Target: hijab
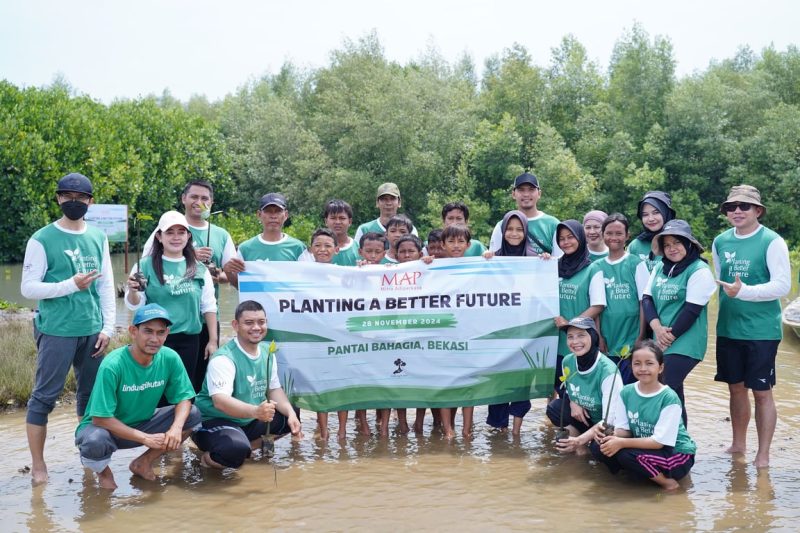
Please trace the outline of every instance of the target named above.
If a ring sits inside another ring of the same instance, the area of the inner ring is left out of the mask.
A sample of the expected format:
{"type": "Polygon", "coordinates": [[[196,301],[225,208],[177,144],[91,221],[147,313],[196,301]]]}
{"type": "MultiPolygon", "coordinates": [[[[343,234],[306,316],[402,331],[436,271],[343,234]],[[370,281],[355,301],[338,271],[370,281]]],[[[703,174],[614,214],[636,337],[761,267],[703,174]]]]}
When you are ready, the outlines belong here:
{"type": "Polygon", "coordinates": [[[579,371],[584,372],[590,369],[595,363],[599,353],[599,336],[596,330],[590,329],[586,330],[589,334],[591,338],[591,346],[588,352],[582,356],[576,356],[576,362],[579,371]]]}
{"type": "Polygon", "coordinates": [[[642,220],[642,209],[645,203],[657,208],[663,219],[662,227],[659,230],[654,232],[645,228],[636,238],[650,243],[654,237],[660,233],[664,226],[671,220],[675,219],[675,212],[671,205],[671,197],[666,193],[659,191],[651,191],[645,195],[643,199],[639,204],[637,214],[638,218],[642,220]]]}
{"type": "Polygon", "coordinates": [[[501,223],[501,235],[502,237],[500,249],[495,251],[495,255],[502,256],[538,256],[527,237],[528,220],[525,214],[518,210],[512,210],[505,214],[501,223]],[[505,238],[505,233],[510,220],[515,217],[519,220],[525,232],[525,237],[520,245],[512,245],[507,242],[505,238]]]}
{"type": "Polygon", "coordinates": [[[669,277],[673,277],[679,275],[698,259],[707,262],[702,256],[699,248],[687,238],[681,235],[672,235],[682,243],[687,253],[685,257],[676,263],[670,260],[665,256],[662,257],[662,272],[669,277]]]}
{"type": "Polygon", "coordinates": [[[559,223],[556,229],[556,235],[558,236],[561,230],[565,228],[571,232],[576,238],[579,244],[577,250],[571,254],[565,254],[559,258],[558,267],[558,274],[560,278],[570,278],[591,264],[585,234],[583,227],[577,220],[570,219],[559,223]]]}

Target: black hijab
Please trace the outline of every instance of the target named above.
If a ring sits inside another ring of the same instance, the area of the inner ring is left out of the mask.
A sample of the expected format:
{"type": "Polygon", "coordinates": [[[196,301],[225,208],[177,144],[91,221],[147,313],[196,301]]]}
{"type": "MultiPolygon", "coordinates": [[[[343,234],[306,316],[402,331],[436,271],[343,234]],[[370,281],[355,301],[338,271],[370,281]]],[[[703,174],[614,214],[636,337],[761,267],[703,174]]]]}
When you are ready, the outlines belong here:
{"type": "Polygon", "coordinates": [[[506,213],[501,223],[501,234],[502,236],[500,249],[496,250],[494,253],[499,256],[536,256],[538,255],[531,245],[527,236],[528,220],[525,214],[518,210],[513,210],[506,213]],[[512,245],[507,242],[505,238],[505,233],[511,218],[516,217],[520,222],[525,232],[525,237],[519,245],[512,245]]]}
{"type": "Polygon", "coordinates": [[[582,356],[576,356],[576,362],[579,371],[584,372],[590,369],[596,362],[599,352],[599,336],[596,330],[592,329],[587,330],[591,338],[591,346],[589,351],[582,356]]]}
{"type": "Polygon", "coordinates": [[[556,235],[558,236],[561,229],[567,229],[575,236],[579,243],[577,250],[571,254],[565,254],[559,259],[558,266],[558,274],[560,278],[570,278],[591,264],[584,228],[577,220],[571,219],[559,223],[556,229],[556,235]]]}
{"type": "Polygon", "coordinates": [[[674,219],[676,214],[674,210],[671,206],[671,195],[660,191],[652,191],[647,193],[638,206],[637,215],[640,220],[642,219],[642,208],[646,203],[656,208],[662,216],[663,222],[661,229],[654,232],[645,228],[636,238],[650,243],[654,237],[660,233],[663,228],[669,221],[674,219]]]}
{"type": "MultiPolygon", "coordinates": [[[[670,261],[662,252],[662,272],[669,277],[673,277],[679,275],[698,259],[707,262],[702,256],[699,248],[687,238],[681,235],[672,235],[682,243],[687,253],[684,258],[677,262],[670,261]]],[[[661,251],[663,251],[663,242],[659,242],[661,251]]],[[[656,237],[663,239],[664,237],[656,237]]]]}

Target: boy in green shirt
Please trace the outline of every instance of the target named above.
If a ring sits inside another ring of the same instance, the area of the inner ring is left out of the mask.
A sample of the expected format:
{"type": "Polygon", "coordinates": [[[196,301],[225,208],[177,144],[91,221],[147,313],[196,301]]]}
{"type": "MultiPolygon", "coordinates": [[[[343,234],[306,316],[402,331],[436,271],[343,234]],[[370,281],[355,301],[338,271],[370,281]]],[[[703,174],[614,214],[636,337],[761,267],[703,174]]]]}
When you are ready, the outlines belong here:
{"type": "Polygon", "coordinates": [[[180,358],[176,352],[163,346],[172,323],[166,310],[157,304],[147,304],[136,311],[129,331],[132,344],[116,349],[107,355],[100,366],[86,412],[75,433],[75,444],[79,447],[82,464],[97,473],[100,487],[113,490],[117,487],[109,463],[112,455],[118,448],[127,449],[144,445],[149,449],[130,463],[130,470],[136,475],[148,480],[155,480],[152,463],[165,452],[178,449],[182,443],[201,422],[200,412],[190,401],[195,395],[193,387],[180,358]],[[171,405],[156,409],[163,394],[171,405]]]}

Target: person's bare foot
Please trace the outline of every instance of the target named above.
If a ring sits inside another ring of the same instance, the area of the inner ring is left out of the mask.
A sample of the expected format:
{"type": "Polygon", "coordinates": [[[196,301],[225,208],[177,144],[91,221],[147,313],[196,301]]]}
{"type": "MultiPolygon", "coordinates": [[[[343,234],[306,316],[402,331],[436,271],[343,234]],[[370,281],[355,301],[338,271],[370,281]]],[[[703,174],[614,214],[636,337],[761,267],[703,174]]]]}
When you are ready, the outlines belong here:
{"type": "Polygon", "coordinates": [[[762,456],[759,454],[757,454],[754,461],[754,465],[758,468],[768,468],[769,466],[769,457],[768,455],[762,456]]]}
{"type": "Polygon", "coordinates": [[[415,421],[414,426],[413,424],[413,429],[415,433],[422,433],[423,431],[423,425],[422,421],[415,421]]]}
{"type": "Polygon", "coordinates": [[[204,452],[200,459],[201,465],[208,468],[223,469],[224,467],[218,463],[211,459],[209,452],[204,452]]]}
{"type": "Polygon", "coordinates": [[[151,481],[155,481],[156,477],[151,464],[139,457],[130,463],[129,468],[132,473],[147,480],[151,481]]]}
{"type": "Polygon", "coordinates": [[[118,487],[116,483],[112,472],[109,466],[106,466],[106,468],[98,474],[98,483],[100,487],[104,489],[113,490],[118,487]]]}
{"type": "Polygon", "coordinates": [[[465,438],[471,438],[472,436],[472,430],[467,428],[464,428],[462,431],[462,436],[465,438]]]}
{"type": "Polygon", "coordinates": [[[407,422],[400,420],[397,427],[397,432],[401,434],[405,434],[409,433],[410,429],[407,423],[407,422]]]}
{"type": "Polygon", "coordinates": [[[729,454],[743,454],[747,451],[746,450],[745,446],[733,445],[732,445],[726,449],[725,452],[729,454]]]}
{"type": "Polygon", "coordinates": [[[327,427],[320,427],[319,430],[320,438],[324,440],[327,440],[329,436],[329,431],[327,427]]]}
{"type": "Polygon", "coordinates": [[[444,436],[446,439],[450,440],[454,438],[455,436],[455,432],[451,429],[447,430],[443,430],[444,436]]]}
{"type": "Polygon", "coordinates": [[[47,482],[48,480],[48,473],[47,469],[46,464],[42,462],[41,464],[33,463],[31,470],[31,477],[32,485],[37,486],[47,482]]]}
{"type": "Polygon", "coordinates": [[[661,473],[651,479],[653,481],[663,488],[668,491],[673,491],[677,490],[680,486],[678,482],[674,479],[668,478],[661,473]]]}
{"type": "Polygon", "coordinates": [[[338,440],[345,440],[346,438],[346,427],[340,427],[337,432],[337,436],[338,440]]]}

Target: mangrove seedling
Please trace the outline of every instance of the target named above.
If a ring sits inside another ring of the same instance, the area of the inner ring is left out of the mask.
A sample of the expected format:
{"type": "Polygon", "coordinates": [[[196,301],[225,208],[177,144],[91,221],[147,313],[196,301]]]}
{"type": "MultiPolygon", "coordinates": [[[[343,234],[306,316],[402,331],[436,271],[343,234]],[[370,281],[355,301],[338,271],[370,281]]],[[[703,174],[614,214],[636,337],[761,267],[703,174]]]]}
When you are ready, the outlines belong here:
{"type": "Polygon", "coordinates": [[[137,213],[134,219],[134,224],[136,228],[137,241],[136,244],[136,260],[137,270],[133,277],[138,284],[138,291],[143,292],[147,289],[147,280],[140,270],[140,260],[141,240],[140,221],[153,220],[152,216],[141,213],[137,213]]]}
{"type": "MultiPolygon", "coordinates": [[[[206,242],[206,246],[210,247],[211,227],[210,219],[212,215],[220,214],[222,211],[211,212],[209,205],[202,203],[201,219],[204,220],[209,221],[206,242]]],[[[216,278],[220,273],[219,267],[214,263],[213,258],[210,258],[204,262],[212,277],[216,278]]]]}
{"type": "Polygon", "coordinates": [[[619,359],[616,364],[616,368],[614,377],[609,394],[609,396],[606,407],[605,414],[603,421],[603,431],[605,436],[610,436],[614,435],[615,429],[615,425],[607,423],[609,412],[610,412],[611,400],[613,396],[615,382],[620,372],[620,366],[623,360],[628,359],[631,355],[630,346],[626,345],[620,349],[619,355],[619,359]]]}

